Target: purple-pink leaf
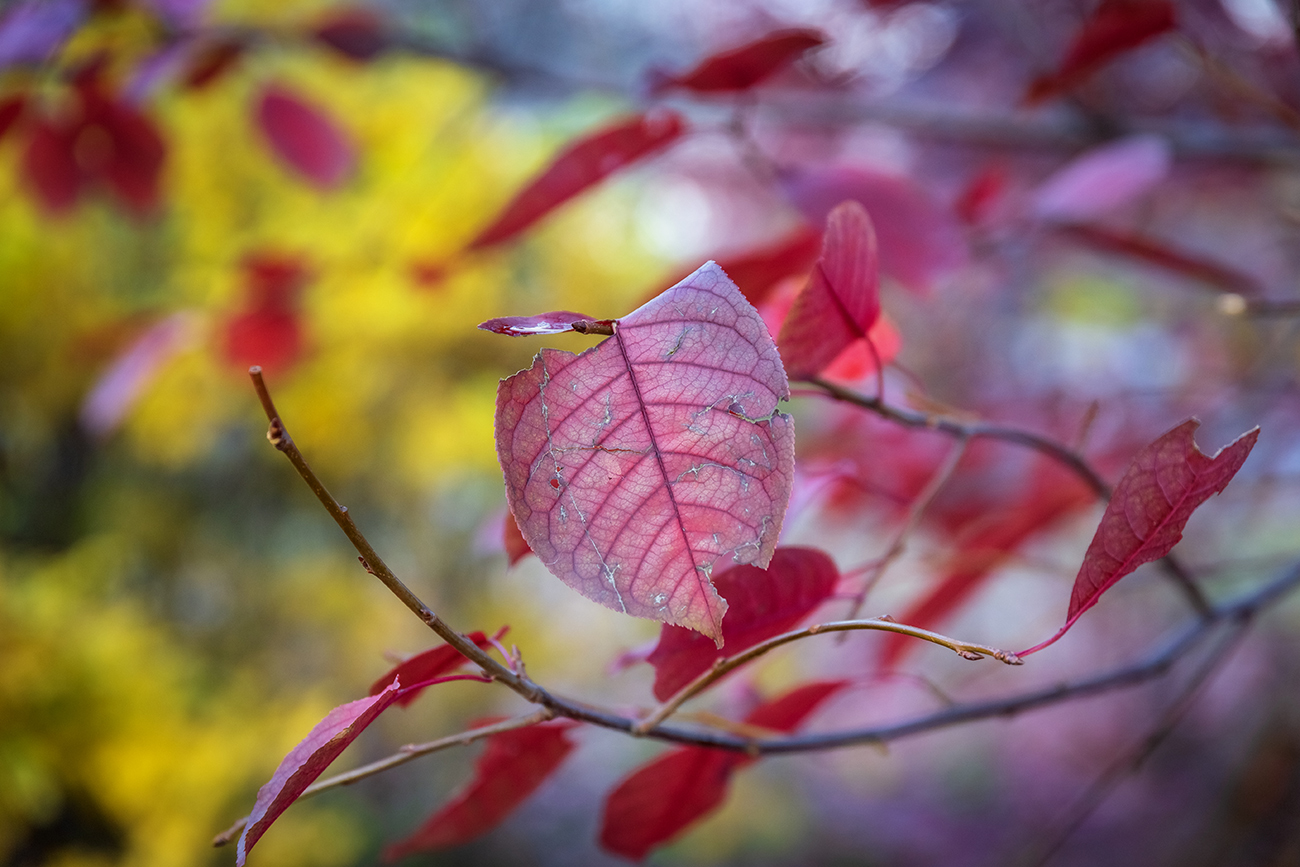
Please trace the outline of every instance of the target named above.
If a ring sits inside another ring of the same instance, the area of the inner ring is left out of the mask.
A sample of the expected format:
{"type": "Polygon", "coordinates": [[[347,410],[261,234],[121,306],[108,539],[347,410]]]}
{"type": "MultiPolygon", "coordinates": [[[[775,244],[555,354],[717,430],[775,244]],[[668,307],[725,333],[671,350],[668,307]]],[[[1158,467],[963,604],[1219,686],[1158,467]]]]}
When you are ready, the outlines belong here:
{"type": "Polygon", "coordinates": [[[1194,510],[1212,495],[1221,492],[1240,469],[1258,439],[1258,427],[1244,434],[1209,458],[1195,445],[1194,432],[1199,426],[1197,419],[1190,419],[1172,429],[1140,451],[1115,489],[1077,575],[1065,624],[1055,636],[1017,655],[1026,655],[1047,647],[1065,634],[1085,611],[1091,608],[1111,586],[1143,564],[1165,556],[1181,538],[1184,527],[1194,510]]]}
{"type": "Polygon", "coordinates": [[[871,219],[860,203],[850,200],[837,205],[828,216],[822,252],[806,285],[797,297],[781,328],[778,342],[788,375],[795,379],[807,379],[818,375],[855,341],[866,338],[880,312],[878,284],[876,237],[871,219]]]}
{"type": "Polygon", "coordinates": [[[262,91],[256,106],[256,119],[275,153],[290,167],[319,189],[326,190],[337,188],[350,177],[355,167],[355,153],[352,143],[337,125],[322,109],[310,104],[282,85],[271,84],[262,91]]]}
{"type": "Polygon", "coordinates": [[[283,759],[270,781],[259,789],[254,808],[237,845],[237,867],[243,867],[249,851],[271,825],[365,728],[398,698],[401,691],[399,683],[395,680],[377,695],[357,700],[335,708],[283,759]]]}
{"type": "Polygon", "coordinates": [[[498,454],[505,476],[508,502],[526,541],[555,575],[580,593],[612,609],[694,629],[720,643],[726,603],[712,586],[711,573],[738,564],[766,565],[772,558],[790,492],[793,473],[793,426],[789,417],[777,411],[777,402],[788,397],[788,384],[778,352],[760,316],[716,264],[712,262],[613,325],[613,336],[580,355],[544,348],[528,369],[502,381],[498,391],[496,429],[498,454]]]}
{"type": "Polygon", "coordinates": [[[574,323],[592,321],[591,317],[581,314],[568,311],[557,311],[531,316],[503,317],[489,320],[478,325],[479,329],[509,336],[528,336],[561,333],[575,330],[574,323]]]}
{"type": "Polygon", "coordinates": [[[1147,134],[1133,136],[1089,150],[1049,177],[1035,192],[1031,208],[1037,218],[1059,222],[1069,222],[1093,220],[1134,201],[1155,187],[1168,174],[1172,160],[1170,147],[1162,137],[1147,134]]]}

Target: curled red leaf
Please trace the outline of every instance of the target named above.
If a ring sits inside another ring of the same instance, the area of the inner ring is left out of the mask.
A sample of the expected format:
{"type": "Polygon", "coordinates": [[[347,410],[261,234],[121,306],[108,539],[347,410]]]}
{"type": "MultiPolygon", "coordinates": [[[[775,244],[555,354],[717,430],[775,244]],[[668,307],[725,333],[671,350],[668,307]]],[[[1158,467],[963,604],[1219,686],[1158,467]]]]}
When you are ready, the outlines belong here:
{"type": "Polygon", "coordinates": [[[795,379],[807,379],[816,376],[854,342],[866,338],[880,313],[878,282],[876,238],[871,219],[860,203],[850,200],[837,205],[828,216],[822,253],[806,285],[797,297],[781,328],[778,342],[788,375],[795,379]]]}
{"type": "Polygon", "coordinates": [[[543,348],[530,368],[502,381],[497,394],[496,437],[509,505],[528,544],[555,575],[586,597],[618,611],[696,629],[721,644],[721,621],[727,605],[711,584],[712,571],[735,564],[766,565],[773,555],[793,477],[793,426],[776,405],[789,394],[779,355],[763,321],[716,264],[711,263],[613,325],[614,335],[581,355],[543,348]]]}
{"type": "Polygon", "coordinates": [[[825,36],[816,30],[795,29],[778,31],[739,47],[715,54],[704,60],[693,69],[680,75],[662,77],[654,84],[653,91],[660,92],[671,89],[682,89],[700,92],[732,92],[746,90],[760,83],[797,59],[806,52],[825,43],[825,36]]]}
{"type": "Polygon", "coordinates": [[[367,726],[395,701],[400,691],[400,684],[395,681],[379,694],[336,707],[283,759],[270,781],[259,790],[254,807],[237,845],[237,867],[243,867],[249,852],[270,826],[367,726]]]}
{"type": "Polygon", "coordinates": [[[714,585],[729,605],[722,627],[723,650],[697,632],[667,624],[662,627],[658,643],[646,659],[655,669],[654,695],[663,702],[725,655],[731,656],[793,628],[824,601],[835,589],[839,574],[831,558],[817,549],[794,547],[777,548],[767,570],[745,565],[732,567],[714,578],[714,585]]]}
{"type": "Polygon", "coordinates": [[[575,323],[592,322],[592,318],[582,314],[566,311],[556,311],[532,316],[504,317],[489,320],[479,324],[478,329],[509,336],[529,336],[561,333],[578,330],[574,327],[575,323]]]}
{"type": "MultiPolygon", "coordinates": [[[[424,690],[415,688],[419,684],[436,678],[459,667],[469,660],[451,645],[443,644],[416,654],[400,663],[374,682],[370,688],[368,695],[377,695],[399,680],[409,685],[397,700],[397,704],[403,707],[409,706],[424,690]]],[[[465,635],[469,640],[482,649],[491,648],[493,640],[500,640],[509,627],[503,627],[490,639],[480,630],[465,635]]]]}
{"type": "Polygon", "coordinates": [[[331,117],[322,109],[313,105],[283,85],[271,84],[264,88],[258,98],[255,110],[256,120],[272,149],[281,160],[311,184],[322,190],[330,190],[339,187],[354,173],[356,157],[352,143],[331,117]]]}
{"type": "Polygon", "coordinates": [[[1113,585],[1141,565],[1165,556],[1182,537],[1183,530],[1193,511],[1214,494],[1221,492],[1238,472],[1258,439],[1259,428],[1248,431],[1212,456],[1207,456],[1195,445],[1194,434],[1200,422],[1189,418],[1141,450],[1116,486],[1076,578],[1064,626],[1051,638],[1017,655],[1031,654],[1056,642],[1113,585]]]}
{"type": "Polygon", "coordinates": [[[542,172],[525,186],[469,245],[469,249],[481,249],[504,242],[524,231],[559,206],[620,169],[666,148],[681,136],[687,127],[680,115],[669,111],[656,111],[633,117],[583,136],[563,149],[542,172]]]}
{"type": "MultiPolygon", "coordinates": [[[[566,733],[577,724],[571,721],[559,721],[510,730],[496,734],[487,739],[487,747],[477,762],[474,779],[409,837],[384,849],[384,860],[393,861],[413,853],[441,849],[465,843],[494,828],[521,804],[557,770],[574,746],[566,733]]],[[[497,720],[480,720],[475,726],[491,723],[497,720]]]]}

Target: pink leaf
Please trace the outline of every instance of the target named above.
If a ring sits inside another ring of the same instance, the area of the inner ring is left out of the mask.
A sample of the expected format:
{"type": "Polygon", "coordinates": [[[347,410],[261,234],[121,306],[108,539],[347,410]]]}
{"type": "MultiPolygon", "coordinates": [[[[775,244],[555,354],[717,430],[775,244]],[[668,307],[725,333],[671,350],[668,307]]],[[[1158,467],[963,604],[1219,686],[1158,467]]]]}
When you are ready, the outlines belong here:
{"type": "Polygon", "coordinates": [[[398,697],[400,686],[395,680],[389,687],[377,695],[348,703],[335,708],[283,759],[270,781],[259,790],[253,810],[237,846],[237,867],[243,867],[249,852],[269,827],[367,726],[398,697]]]}
{"type": "MultiPolygon", "coordinates": [[[[451,645],[443,644],[414,655],[400,663],[372,684],[368,694],[374,696],[400,680],[410,685],[397,700],[398,705],[405,707],[415,700],[423,690],[414,688],[418,684],[431,680],[457,668],[469,660],[451,645]]],[[[465,635],[478,647],[486,649],[492,646],[492,641],[480,630],[465,635]]],[[[509,628],[503,626],[492,638],[498,641],[509,628]]]]}
{"type": "Polygon", "coordinates": [[[505,241],[524,231],[559,206],[621,168],[666,148],[685,132],[685,123],[678,114],[668,111],[659,111],[633,117],[585,136],[570,144],[556,156],[549,166],[523,188],[470,244],[469,249],[482,249],[505,241]]]}
{"type": "Polygon", "coordinates": [[[186,345],[193,332],[193,314],[181,312],[173,315],[153,325],[142,335],[103,372],[82,404],[80,418],[82,426],[93,435],[102,437],[116,429],[161,367],[186,345]]]}
{"type": "MultiPolygon", "coordinates": [[[[415,833],[385,850],[384,860],[393,861],[412,853],[446,848],[467,842],[495,827],[522,803],[557,770],[574,746],[567,736],[567,731],[577,724],[570,720],[504,731],[489,737],[485,750],[477,762],[474,779],[447,804],[424,823],[415,833]]],[[[481,720],[476,725],[487,724],[495,720],[481,720]]]]}
{"type": "Polygon", "coordinates": [[[532,316],[504,317],[485,321],[478,326],[479,329],[509,336],[528,336],[561,333],[576,330],[573,323],[582,322],[592,322],[591,317],[581,314],[568,311],[556,311],[532,316]]]}
{"type": "Polygon", "coordinates": [[[1153,135],[1136,135],[1092,149],[1073,160],[1042,183],[1034,195],[1031,210],[1038,218],[1059,222],[1085,221],[1095,219],[1135,201],[1160,183],[1168,173],[1172,160],[1170,148],[1163,138],[1153,135]]]}
{"type": "Polygon", "coordinates": [[[743,46],[716,54],[706,59],[690,71],[677,76],[663,77],[652,88],[656,93],[675,88],[704,92],[730,92],[746,90],[763,81],[798,58],[807,51],[823,44],[827,40],[819,31],[801,29],[775,32],[743,46]]]}
{"type": "Polygon", "coordinates": [[[1098,69],[1120,55],[1177,26],[1174,4],[1165,0],[1103,0],[1091,17],[1075,34],[1060,66],[1055,73],[1038,78],[1031,85],[1025,98],[1026,103],[1033,104],[1058,95],[1074,87],[1098,69]]]}
{"type": "Polygon", "coordinates": [[[646,659],[655,669],[654,695],[661,701],[666,700],[724,655],[732,656],[767,639],[792,629],[832,593],[840,576],[833,562],[824,552],[809,548],[779,547],[766,570],[746,565],[732,567],[714,578],[715,589],[728,601],[728,612],[723,624],[724,651],[697,632],[666,624],[662,627],[658,644],[646,659]]]}
{"type": "Polygon", "coordinates": [[[967,256],[963,233],[952,215],[933,201],[926,192],[909,179],[863,166],[848,165],[787,173],[781,180],[785,193],[811,224],[823,225],[834,207],[848,198],[859,202],[871,216],[878,243],[880,271],[917,292],[926,292],[936,280],[964,264],[967,256]]]}
{"type": "Polygon", "coordinates": [[[337,188],[353,174],[356,160],[353,146],[346,135],[323,110],[307,102],[287,88],[277,83],[264,88],[259,97],[256,108],[256,119],[273,150],[286,164],[319,189],[328,190],[337,188]]]}
{"type": "Polygon", "coordinates": [[[866,337],[880,313],[877,268],[876,240],[870,217],[859,203],[849,200],[835,207],[828,217],[822,254],[805,286],[782,325],[778,342],[789,377],[796,379],[807,379],[816,376],[851,344],[866,337]]]}
{"type": "Polygon", "coordinates": [[[1209,458],[1195,445],[1194,434],[1200,423],[1191,418],[1158,438],[1139,452],[1115,489],[1077,575],[1065,624],[1057,634],[1019,655],[1036,652],[1055,642],[1067,632],[1084,612],[1093,607],[1108,589],[1139,566],[1165,556],[1182,537],[1183,528],[1196,508],[1211,496],[1222,491],[1240,469],[1258,439],[1258,427],[1242,435],[1209,458]]]}
{"type": "MultiPolygon", "coordinates": [[[[607,850],[634,860],[641,860],[654,848],[666,842],[719,807],[725,799],[732,773],[757,760],[744,754],[701,747],[686,747],[673,750],[640,767],[616,786],[606,800],[599,843],[607,850]]],[[[786,733],[794,731],[819,704],[844,685],[844,681],[810,683],[762,705],[745,718],[747,724],[786,733]]]]}
{"type": "Polygon", "coordinates": [[[82,23],[88,12],[87,3],[82,0],[28,0],[11,5],[0,21],[0,68],[18,64],[39,64],[49,60],[82,23]]]}
{"type": "Polygon", "coordinates": [[[682,282],[614,324],[614,335],[581,355],[543,348],[530,368],[502,381],[497,395],[496,436],[510,507],[528,544],[555,575],[583,595],[613,609],[695,629],[722,643],[721,621],[727,607],[709,580],[714,569],[748,563],[765,566],[774,552],[793,477],[793,428],[790,418],[777,411],[777,401],[788,398],[788,385],[779,355],[762,320],[717,265],[710,262],[682,282]]]}

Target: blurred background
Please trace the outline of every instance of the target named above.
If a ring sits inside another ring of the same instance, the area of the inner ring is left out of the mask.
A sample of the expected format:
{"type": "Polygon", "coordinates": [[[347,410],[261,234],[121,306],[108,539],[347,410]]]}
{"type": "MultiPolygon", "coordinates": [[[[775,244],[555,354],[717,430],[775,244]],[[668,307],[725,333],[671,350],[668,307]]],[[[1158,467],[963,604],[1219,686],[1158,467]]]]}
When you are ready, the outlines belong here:
{"type": "MultiPolygon", "coordinates": [[[[19,866],[233,864],[209,839],[247,811],[277,763],[331,707],[361,696],[394,659],[432,645],[432,635],[358,566],[354,553],[265,435],[265,421],[245,371],[260,363],[295,441],[396,572],[458,630],[509,628],[538,682],[630,713],[652,705],[650,667],[612,663],[656,638],[657,625],[616,615],[568,591],[531,556],[508,568],[503,539],[507,517],[492,432],[496,380],[528,365],[541,339],[509,340],[474,329],[487,318],[562,309],[615,318],[714,257],[773,323],[810,269],[827,210],[846,197],[866,204],[881,240],[884,319],[873,337],[885,371],[859,350],[833,376],[901,406],[1024,427],[1080,448],[1112,483],[1137,449],[1191,414],[1207,454],[1258,424],[1260,444],[1235,483],[1194,517],[1179,554],[1217,602],[1251,590],[1300,556],[1296,293],[1300,264],[1300,85],[1294,7],[1268,0],[981,2],[502,0],[394,0],[359,6],[295,0],[25,0],[0,11],[0,863],[19,866]],[[679,111],[688,129],[502,243],[474,243],[512,196],[570,143],[639,112],[679,111]],[[752,86],[707,89],[682,77],[702,59],[786,28],[813,28],[820,42],[752,86]]],[[[1153,685],[873,748],[768,760],[740,775],[725,808],[650,859],[658,864],[1033,864],[1062,833],[1086,789],[1114,762],[1124,771],[1052,864],[1300,864],[1299,608],[1283,602],[1233,652],[1209,647],[1153,685]],[[1209,658],[1215,675],[1149,761],[1128,769],[1134,750],[1167,725],[1196,667],[1209,658]]],[[[1101,507],[1044,459],[1010,445],[970,447],[864,608],[1000,647],[1026,647],[1056,631],[1101,507]]],[[[1193,615],[1165,578],[1149,566],[1124,582],[1061,643],[1018,670],[966,663],[935,647],[890,649],[876,636],[806,643],[727,683],[701,705],[737,718],[755,697],[811,677],[849,676],[855,685],[817,716],[812,729],[856,727],[1068,679],[1130,662],[1193,615]]],[[[826,548],[856,591],[952,445],[938,433],[905,430],[796,388],[799,481],[783,540],[826,548]]],[[[475,749],[445,752],[291,808],[258,845],[254,864],[370,864],[469,778],[475,749]]],[[[466,848],[409,858],[410,863],[617,864],[595,844],[603,793],[662,747],[592,729],[559,774],[500,829],[466,848]]],[[[502,689],[457,682],[381,719],[338,762],[338,771],[522,706],[502,689]]],[[[564,334],[546,343],[576,351],[592,341],[564,334]]]]}

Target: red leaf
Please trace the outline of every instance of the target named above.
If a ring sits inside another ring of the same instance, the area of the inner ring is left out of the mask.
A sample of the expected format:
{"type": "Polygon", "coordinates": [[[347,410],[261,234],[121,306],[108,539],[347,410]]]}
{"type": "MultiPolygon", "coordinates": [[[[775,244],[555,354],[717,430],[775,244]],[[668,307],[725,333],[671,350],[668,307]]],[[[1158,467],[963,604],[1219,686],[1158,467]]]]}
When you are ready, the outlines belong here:
{"type": "Polygon", "coordinates": [[[369,62],[384,52],[392,45],[384,19],[373,9],[362,5],[332,9],[329,14],[313,31],[313,35],[317,40],[345,57],[358,62],[369,62]]]}
{"type": "Polygon", "coordinates": [[[986,222],[993,214],[997,206],[1005,197],[1008,185],[1008,175],[1005,167],[996,163],[983,169],[974,176],[962,191],[954,205],[954,211],[963,222],[969,225],[976,225],[986,222]]]}
{"type": "Polygon", "coordinates": [[[270,781],[259,789],[254,808],[237,846],[237,867],[243,867],[248,853],[269,827],[367,726],[397,698],[400,684],[395,683],[379,694],[336,707],[283,759],[270,781]]]}
{"type": "MultiPolygon", "coordinates": [[[[576,724],[570,720],[504,731],[487,739],[487,747],[478,760],[474,779],[409,837],[385,849],[384,860],[393,861],[416,852],[447,848],[465,843],[495,827],[530,796],[560,765],[574,746],[565,733],[576,724]]],[[[485,724],[493,720],[483,720],[477,724],[485,724]]]]}
{"type": "Polygon", "coordinates": [[[821,247],[821,237],[810,227],[803,226],[773,244],[732,258],[720,258],[719,265],[734,281],[748,300],[757,307],[766,301],[772,290],[780,281],[788,277],[807,273],[816,261],[821,247]]]}
{"type": "Polygon", "coordinates": [[[525,557],[533,553],[527,542],[524,538],[512,513],[507,509],[505,514],[503,526],[503,540],[504,548],[508,558],[508,565],[512,566],[525,557]]]}
{"type": "Polygon", "coordinates": [[[51,214],[61,214],[72,210],[90,180],[78,165],[73,150],[77,129],[42,119],[33,124],[23,158],[23,172],[39,203],[51,214]]]}
{"type": "Polygon", "coordinates": [[[816,30],[799,29],[774,32],[746,45],[710,56],[690,71],[677,76],[666,77],[655,83],[653,91],[657,93],[676,88],[691,90],[698,92],[730,92],[746,90],[763,81],[798,58],[807,51],[825,43],[825,36],[816,30]]]}
{"type": "Polygon", "coordinates": [[[231,39],[221,39],[203,44],[188,60],[187,68],[181,80],[182,87],[189,90],[202,90],[214,83],[233,68],[246,49],[241,42],[231,39]]]}
{"type": "Polygon", "coordinates": [[[1183,528],[1194,511],[1211,496],[1222,491],[1240,469],[1258,439],[1259,427],[1247,432],[1209,458],[1195,445],[1194,434],[1200,423],[1191,418],[1158,438],[1139,452],[1116,487],[1076,578],[1065,624],[1057,634],[1019,655],[1036,652],[1059,640],[1108,589],[1139,566],[1165,556],[1182,537],[1183,528]]]}
{"type": "Polygon", "coordinates": [[[1031,84],[1024,101],[1031,105],[1056,96],[1074,87],[1084,79],[1119,55],[1135,48],[1176,26],[1175,4],[1164,0],[1103,0],[1089,20],[1075,33],[1061,65],[1055,73],[1038,78],[1031,84]]]}
{"type": "Polygon", "coordinates": [[[1249,275],[1209,259],[1198,256],[1170,246],[1159,240],[1136,233],[1126,233],[1094,225],[1075,224],[1061,227],[1057,230],[1066,236],[1099,250],[1124,255],[1156,267],[1198,280],[1225,291],[1248,295],[1260,293],[1257,282],[1249,275]]]}
{"type": "Polygon", "coordinates": [[[304,352],[305,344],[298,304],[298,296],[311,274],[300,258],[271,253],[255,253],[246,258],[243,264],[246,281],[246,301],[243,310],[232,317],[224,326],[223,354],[236,366],[242,368],[257,364],[268,370],[286,370],[295,364],[304,352]]]}
{"type": "MultiPolygon", "coordinates": [[[[616,786],[607,797],[599,842],[605,849],[633,860],[641,860],[654,848],[672,839],[692,824],[708,815],[724,802],[731,777],[734,771],[757,760],[744,754],[700,747],[686,747],[670,751],[637,769],[616,786]]],[[[810,683],[759,707],[746,718],[747,724],[784,732],[792,732],[826,698],[844,685],[844,681],[810,683]]]]}
{"type": "MultiPolygon", "coordinates": [[[[792,629],[834,591],[839,575],[833,561],[823,552],[809,548],[779,547],[766,570],[746,565],[736,566],[716,576],[713,584],[729,605],[722,629],[725,655],[732,656],[767,639],[792,629]]],[[[654,695],[661,701],[665,701],[724,655],[714,643],[696,632],[667,624],[662,627],[658,643],[646,660],[655,667],[654,695]]]]}
{"type": "MultiPolygon", "coordinates": [[[[368,694],[376,695],[398,680],[410,685],[396,703],[403,707],[409,706],[424,690],[411,688],[419,684],[431,680],[457,668],[469,660],[451,645],[443,644],[414,655],[400,663],[372,684],[368,694]]],[[[482,631],[475,631],[465,636],[483,650],[491,647],[492,643],[482,631]]],[[[504,626],[493,638],[499,640],[509,628],[504,626]]]]}
{"type": "Polygon", "coordinates": [[[26,104],[26,97],[22,94],[17,94],[0,100],[0,141],[4,138],[8,131],[12,128],[22,115],[26,104]]]}
{"type": "Polygon", "coordinates": [[[573,327],[575,322],[591,322],[592,318],[582,314],[566,311],[556,311],[532,316],[504,317],[485,321],[478,326],[479,329],[509,336],[529,336],[562,333],[577,330],[573,327]]]}
{"type": "Polygon", "coordinates": [[[789,376],[796,379],[807,379],[816,376],[851,344],[866,337],[880,312],[878,284],[876,240],[870,217],[860,204],[850,200],[835,207],[828,217],[822,254],[781,328],[778,344],[789,376]]]}
{"type": "Polygon", "coordinates": [[[735,563],[765,565],[772,558],[794,475],[791,419],[777,411],[777,401],[788,398],[788,384],[775,346],[762,320],[716,264],[708,263],[687,279],[614,324],[615,335],[580,355],[543,348],[530,368],[502,381],[497,393],[496,436],[510,507],[527,542],[554,574],[583,595],[613,609],[695,629],[722,643],[721,623],[726,606],[709,580],[714,569],[735,563]]]}
{"type": "Polygon", "coordinates": [[[1060,222],[1069,222],[1097,219],[1141,197],[1162,181],[1169,172],[1172,160],[1169,146],[1163,138],[1153,135],[1136,135],[1094,148],[1071,161],[1044,181],[1034,194],[1031,210],[1038,218],[1060,222]]]}
{"type": "Polygon", "coordinates": [[[951,214],[933,202],[926,192],[906,178],[859,166],[838,166],[830,168],[787,173],[782,179],[785,193],[811,224],[822,225],[834,207],[848,198],[859,202],[871,216],[878,243],[880,271],[918,292],[926,292],[934,281],[965,263],[966,255],[964,235],[951,214]]]}
{"type": "Polygon", "coordinates": [[[469,249],[482,249],[505,241],[526,230],[557,207],[623,167],[663,149],[680,137],[685,131],[684,120],[675,112],[659,111],[633,117],[585,136],[570,144],[556,156],[549,166],[523,188],[470,244],[469,249]]]}
{"type": "Polygon", "coordinates": [[[259,97],[256,108],[256,119],[273,150],[286,164],[319,189],[328,190],[339,187],[353,174],[356,159],[354,149],[347,136],[323,110],[307,102],[281,84],[271,84],[264,88],[259,97]]]}
{"type": "Polygon", "coordinates": [[[109,97],[93,86],[81,88],[85,118],[74,147],[74,154],[87,172],[100,178],[122,205],[142,216],[159,206],[161,172],[165,155],[165,145],[161,135],[151,120],[129,104],[109,97]],[[107,135],[106,154],[95,155],[96,133],[101,130],[107,135]]]}

